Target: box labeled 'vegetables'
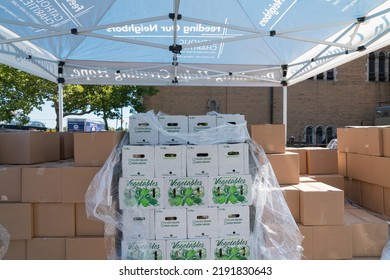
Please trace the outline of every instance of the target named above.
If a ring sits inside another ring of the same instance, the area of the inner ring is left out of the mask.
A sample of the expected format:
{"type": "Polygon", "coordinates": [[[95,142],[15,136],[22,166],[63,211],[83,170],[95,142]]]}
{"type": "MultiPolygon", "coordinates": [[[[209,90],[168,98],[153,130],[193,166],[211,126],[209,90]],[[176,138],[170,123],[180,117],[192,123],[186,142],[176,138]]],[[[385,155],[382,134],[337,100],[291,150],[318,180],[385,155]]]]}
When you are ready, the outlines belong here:
{"type": "Polygon", "coordinates": [[[218,144],[218,158],[219,156],[218,165],[218,172],[220,176],[225,175],[230,175],[249,174],[249,152],[247,143],[239,143],[235,144],[218,144]]]}
{"type": "Polygon", "coordinates": [[[155,223],[156,239],[186,239],[187,237],[186,209],[155,209],[155,223]]]}
{"type": "Polygon", "coordinates": [[[158,116],[158,120],[162,128],[162,131],[159,131],[159,145],[182,144],[187,144],[188,140],[186,139],[188,134],[188,116],[169,116],[165,115],[163,116],[158,116]]]}
{"type": "Polygon", "coordinates": [[[144,209],[124,209],[122,215],[122,222],[123,226],[122,231],[122,240],[145,239],[155,239],[155,223],[154,210],[144,209]]]}
{"type": "Polygon", "coordinates": [[[187,230],[189,239],[194,238],[218,238],[218,209],[215,207],[208,207],[206,208],[187,209],[187,230]]]}
{"type": "Polygon", "coordinates": [[[164,194],[165,200],[164,204],[166,208],[186,208],[203,207],[208,206],[208,201],[209,203],[207,188],[208,190],[208,181],[207,177],[198,177],[168,177],[164,178],[164,194]]]}
{"type": "Polygon", "coordinates": [[[164,205],[163,178],[153,178],[155,177],[147,178],[134,177],[124,178],[121,177],[119,180],[119,205],[120,209],[126,209],[138,207],[139,208],[149,209],[162,208],[164,205]]]}
{"type": "Polygon", "coordinates": [[[211,259],[218,260],[248,260],[252,259],[252,249],[250,240],[250,236],[239,236],[241,237],[219,238],[211,238],[211,259]]]}
{"type": "Polygon", "coordinates": [[[122,147],[122,169],[123,177],[126,178],[135,176],[142,177],[155,177],[154,166],[155,154],[155,150],[154,146],[136,146],[126,145],[122,147]]]}
{"type": "Polygon", "coordinates": [[[130,145],[158,145],[158,130],[155,126],[157,125],[152,122],[151,116],[147,113],[136,113],[138,114],[131,115],[129,119],[129,141],[130,145]]]}
{"type": "Polygon", "coordinates": [[[121,253],[122,251],[121,259],[124,260],[166,260],[165,254],[166,250],[166,240],[128,240],[126,241],[122,241],[121,246],[121,253]]]}
{"type": "Polygon", "coordinates": [[[250,223],[249,210],[249,206],[234,206],[230,207],[218,207],[218,215],[219,225],[218,227],[219,237],[227,237],[248,236],[250,233],[250,223]]]}
{"type": "Polygon", "coordinates": [[[167,259],[172,260],[206,260],[210,258],[210,239],[194,239],[172,240],[166,240],[166,246],[167,252],[166,250],[167,259]]]}
{"type": "Polygon", "coordinates": [[[218,176],[218,145],[188,145],[187,148],[187,176],[218,176]]]}
{"type": "Polygon", "coordinates": [[[155,146],[155,177],[186,176],[186,145],[178,145],[172,146],[164,145],[162,146],[155,146]]]}
{"type": "Polygon", "coordinates": [[[188,116],[188,124],[189,122],[188,128],[188,132],[191,133],[195,133],[206,130],[207,129],[216,127],[216,116],[214,115],[190,115],[192,116],[188,116]]]}
{"type": "Polygon", "coordinates": [[[235,176],[213,176],[209,177],[209,189],[208,187],[209,205],[212,206],[221,206],[250,205],[252,204],[252,182],[251,175],[239,175],[235,176]]]}

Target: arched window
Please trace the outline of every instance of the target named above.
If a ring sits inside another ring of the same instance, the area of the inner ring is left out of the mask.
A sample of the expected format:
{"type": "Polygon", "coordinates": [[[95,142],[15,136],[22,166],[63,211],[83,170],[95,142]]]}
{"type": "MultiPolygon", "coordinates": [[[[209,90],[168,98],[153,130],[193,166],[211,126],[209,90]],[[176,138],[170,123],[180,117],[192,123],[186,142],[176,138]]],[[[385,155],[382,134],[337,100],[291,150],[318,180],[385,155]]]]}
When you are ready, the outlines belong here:
{"type": "Polygon", "coordinates": [[[375,60],[376,56],[374,52],[371,52],[368,57],[368,77],[369,81],[374,81],[376,80],[375,67],[375,60]]]}
{"type": "Polygon", "coordinates": [[[336,128],[334,126],[330,125],[326,127],[326,136],[325,141],[326,139],[326,144],[328,144],[332,139],[336,138],[336,128]]]}
{"type": "Polygon", "coordinates": [[[386,77],[385,66],[386,56],[384,52],[380,52],[378,58],[379,56],[379,76],[378,80],[381,82],[386,81],[386,77]]]}
{"type": "Polygon", "coordinates": [[[322,143],[324,139],[324,127],[322,126],[317,126],[315,131],[316,141],[316,145],[318,145],[322,144],[322,143]]]}
{"type": "Polygon", "coordinates": [[[304,132],[304,136],[306,144],[306,145],[310,145],[313,144],[313,137],[314,127],[310,125],[309,125],[305,127],[304,132]]]}

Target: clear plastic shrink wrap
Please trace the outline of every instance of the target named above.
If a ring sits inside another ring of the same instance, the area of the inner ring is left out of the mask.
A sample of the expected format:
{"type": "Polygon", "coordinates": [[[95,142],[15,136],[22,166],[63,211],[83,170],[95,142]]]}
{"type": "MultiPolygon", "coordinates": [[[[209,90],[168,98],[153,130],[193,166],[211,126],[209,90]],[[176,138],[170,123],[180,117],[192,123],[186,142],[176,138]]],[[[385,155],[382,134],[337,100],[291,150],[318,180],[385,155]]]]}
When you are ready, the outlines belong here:
{"type": "MultiPolygon", "coordinates": [[[[270,164],[262,147],[252,140],[249,135],[246,122],[239,124],[231,125],[229,123],[194,133],[177,133],[173,136],[182,138],[192,145],[235,143],[248,143],[249,151],[249,169],[252,180],[252,203],[250,207],[250,225],[251,259],[260,260],[294,260],[301,259],[303,251],[301,244],[303,237],[288,207],[281,189],[270,164]]],[[[90,184],[85,197],[87,215],[89,219],[96,219],[105,222],[105,239],[108,259],[125,259],[121,252],[121,244],[124,234],[139,233],[137,237],[139,246],[146,246],[148,237],[148,226],[144,223],[139,223],[135,226],[123,221],[124,210],[119,208],[119,180],[122,176],[122,169],[121,158],[123,145],[129,145],[129,132],[127,132],[122,140],[112,152],[102,168],[96,175],[90,184]]],[[[161,126],[155,114],[151,111],[145,114],[150,124],[161,133],[168,134],[161,126]]],[[[141,254],[136,259],[146,259],[151,258],[141,254]]],[[[135,207],[133,211],[137,212],[139,208],[135,207]]],[[[156,255],[154,259],[159,259],[156,255]]]]}
{"type": "Polygon", "coordinates": [[[0,224],[0,260],[3,259],[3,258],[7,252],[10,240],[10,235],[6,229],[5,228],[5,227],[0,224]]]}

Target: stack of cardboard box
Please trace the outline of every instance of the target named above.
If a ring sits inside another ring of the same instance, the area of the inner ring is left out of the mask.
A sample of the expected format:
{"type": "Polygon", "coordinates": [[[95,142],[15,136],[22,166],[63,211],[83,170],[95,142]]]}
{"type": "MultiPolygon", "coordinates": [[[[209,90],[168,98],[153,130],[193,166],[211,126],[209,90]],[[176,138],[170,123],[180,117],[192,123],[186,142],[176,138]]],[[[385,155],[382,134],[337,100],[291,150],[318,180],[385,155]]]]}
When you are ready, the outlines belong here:
{"type": "MultiPolygon", "coordinates": [[[[356,179],[344,179],[345,173],[338,174],[340,170],[347,170],[346,164],[340,159],[348,157],[335,149],[310,147],[302,148],[295,148],[287,147],[284,154],[283,149],[271,150],[266,147],[271,143],[284,143],[284,129],[280,129],[280,133],[274,133],[272,137],[268,136],[264,129],[270,130],[271,125],[253,125],[251,131],[252,139],[263,145],[285,197],[288,206],[304,238],[302,245],[304,249],[303,259],[350,259],[356,257],[380,257],[382,250],[388,239],[388,225],[384,220],[376,217],[365,210],[352,207],[345,209],[344,200],[344,192],[352,193],[348,184],[351,180],[356,183],[356,179]],[[298,164],[289,170],[291,164],[288,160],[274,161],[275,157],[287,158],[286,153],[299,154],[298,164]],[[293,171],[294,177],[288,178],[299,178],[297,183],[296,179],[286,180],[286,176],[280,173],[284,172],[288,174],[293,171]],[[269,153],[277,150],[279,154],[269,153]]],[[[357,196],[358,191],[354,190],[353,195],[357,196]]],[[[275,130],[279,125],[275,125],[275,130]]]]}
{"type": "Polygon", "coordinates": [[[112,132],[86,133],[73,133],[37,132],[26,131],[22,132],[5,132],[0,134],[0,223],[10,232],[11,240],[5,259],[41,259],[45,260],[56,259],[106,259],[104,240],[104,227],[103,222],[87,219],[86,215],[84,196],[93,177],[98,172],[114,146],[122,137],[124,133],[112,132]]]}
{"type": "MultiPolygon", "coordinates": [[[[250,229],[249,206],[252,202],[251,195],[251,177],[249,173],[248,143],[235,143],[228,135],[220,134],[220,138],[226,138],[226,143],[193,145],[187,135],[211,128],[219,129],[222,116],[225,122],[244,123],[243,115],[161,116],[157,117],[163,131],[153,128],[154,118],[150,119],[145,114],[138,114],[132,117],[129,130],[130,144],[122,147],[122,176],[119,182],[119,206],[123,225],[120,258],[125,259],[161,259],[182,260],[229,259],[247,259],[251,258],[249,241],[250,229]]],[[[210,142],[219,141],[222,139],[211,139],[210,142]]]]}
{"type": "Polygon", "coordinates": [[[339,173],[345,177],[345,193],[347,198],[362,206],[380,214],[390,217],[390,127],[350,127],[340,128],[337,130],[338,136],[338,149],[339,173]]]}

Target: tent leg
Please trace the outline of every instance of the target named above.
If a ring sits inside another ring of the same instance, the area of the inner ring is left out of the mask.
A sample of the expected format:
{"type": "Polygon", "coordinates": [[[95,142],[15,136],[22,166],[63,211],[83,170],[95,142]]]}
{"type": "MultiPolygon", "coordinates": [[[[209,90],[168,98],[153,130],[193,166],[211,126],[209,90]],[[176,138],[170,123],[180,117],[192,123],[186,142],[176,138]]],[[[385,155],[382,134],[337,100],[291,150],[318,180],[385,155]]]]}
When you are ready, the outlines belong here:
{"type": "Polygon", "coordinates": [[[287,140],[287,86],[283,86],[283,123],[285,126],[285,135],[286,139],[284,140],[287,140]]]}
{"type": "Polygon", "coordinates": [[[58,124],[59,128],[59,132],[62,132],[63,130],[63,85],[62,83],[58,83],[58,91],[59,107],[58,124]]]}

